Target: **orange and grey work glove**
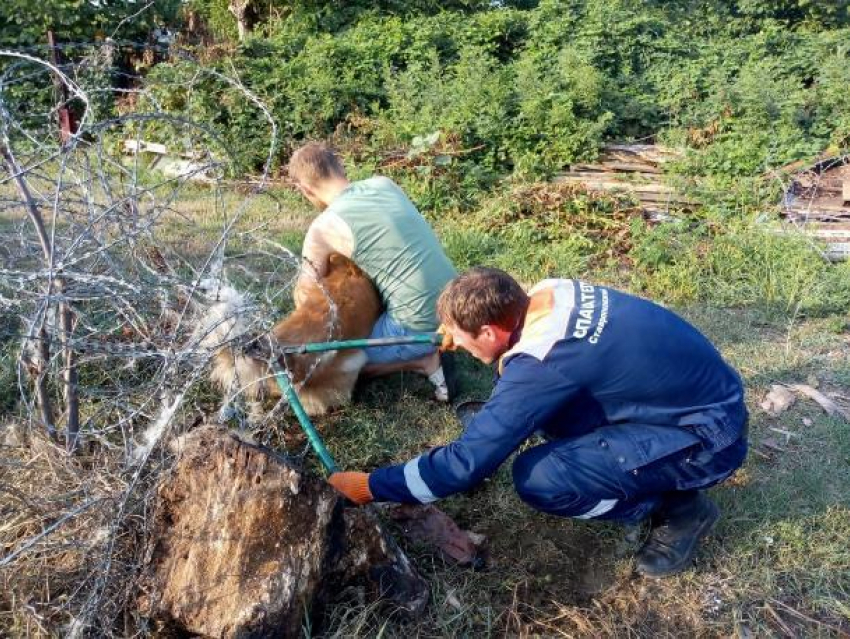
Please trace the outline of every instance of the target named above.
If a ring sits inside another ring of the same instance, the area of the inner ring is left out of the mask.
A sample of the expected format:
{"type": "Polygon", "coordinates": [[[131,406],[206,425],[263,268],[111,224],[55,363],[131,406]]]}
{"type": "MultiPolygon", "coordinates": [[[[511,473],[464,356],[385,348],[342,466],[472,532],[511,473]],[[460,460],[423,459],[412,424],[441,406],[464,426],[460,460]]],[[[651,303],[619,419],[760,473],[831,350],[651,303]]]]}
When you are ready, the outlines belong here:
{"type": "Polygon", "coordinates": [[[362,472],[337,472],[332,474],[328,478],[328,483],[340,493],[358,505],[364,505],[369,503],[374,499],[369,489],[369,474],[362,472]]]}
{"type": "Polygon", "coordinates": [[[442,341],[439,347],[439,351],[443,352],[448,351],[455,351],[458,346],[454,343],[453,336],[445,324],[441,324],[438,328],[436,332],[442,336],[442,341]]]}

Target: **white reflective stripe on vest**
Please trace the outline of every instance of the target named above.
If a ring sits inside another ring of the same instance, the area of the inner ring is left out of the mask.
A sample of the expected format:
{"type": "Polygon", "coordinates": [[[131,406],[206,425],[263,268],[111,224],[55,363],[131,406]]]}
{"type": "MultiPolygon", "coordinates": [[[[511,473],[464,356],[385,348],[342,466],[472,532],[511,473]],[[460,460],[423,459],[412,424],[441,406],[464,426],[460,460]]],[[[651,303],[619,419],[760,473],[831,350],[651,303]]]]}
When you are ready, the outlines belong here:
{"type": "Polygon", "coordinates": [[[419,469],[419,461],[420,457],[417,457],[405,464],[404,469],[405,482],[408,489],[415,498],[424,504],[430,503],[439,499],[431,491],[422,478],[419,469]]]}

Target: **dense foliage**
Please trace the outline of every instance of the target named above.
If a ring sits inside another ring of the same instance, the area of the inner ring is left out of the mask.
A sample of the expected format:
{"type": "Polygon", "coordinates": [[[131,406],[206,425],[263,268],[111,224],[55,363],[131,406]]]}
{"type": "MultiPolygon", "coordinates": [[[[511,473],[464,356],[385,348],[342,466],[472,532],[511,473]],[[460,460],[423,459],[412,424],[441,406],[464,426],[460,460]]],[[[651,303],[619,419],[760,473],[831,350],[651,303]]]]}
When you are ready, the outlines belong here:
{"type": "MultiPolygon", "coordinates": [[[[283,133],[274,161],[282,164],[293,147],[310,138],[331,138],[350,161],[354,177],[380,171],[400,180],[426,215],[444,227],[443,237],[461,263],[473,254],[533,277],[551,273],[577,273],[591,265],[605,277],[620,278],[625,264],[634,287],[679,302],[718,293],[712,282],[728,273],[726,265],[785,283],[745,283],[720,297],[730,302],[772,298],[799,303],[801,291],[821,291],[810,282],[833,281],[804,259],[784,261],[789,270],[775,275],[771,261],[780,254],[808,256],[812,247],[756,231],[753,222],[777,201],[781,183],[764,177],[790,162],[847,151],[850,143],[850,0],[555,0],[529,1],[433,0],[333,3],[316,0],[250,2],[253,32],[239,43],[229,0],[192,0],[183,6],[181,40],[209,67],[237,77],[269,106],[283,133]],[[568,235],[522,216],[500,225],[492,221],[511,212],[514,185],[551,176],[573,162],[591,160],[607,140],[659,142],[689,151],[669,171],[700,205],[679,227],[655,227],[635,221],[625,224],[620,204],[573,202],[565,207],[597,221],[611,215],[618,239],[612,240],[597,223],[570,226],[568,235]],[[509,260],[507,247],[525,247],[526,255],[509,260]],[[807,274],[806,285],[792,286],[800,273],[807,274]],[[526,256],[539,250],[541,259],[526,256]]],[[[217,130],[237,172],[256,172],[266,159],[266,129],[261,111],[232,86],[174,56],[143,68],[149,93],[130,106],[142,111],[154,104],[217,130]]],[[[26,33],[34,33],[79,7],[82,16],[69,35],[115,20],[119,0],[96,4],[51,0],[42,13],[18,11],[7,16],[27,15],[26,33]]],[[[0,24],[3,38],[16,28],[0,24]]]]}
{"type": "MultiPolygon", "coordinates": [[[[270,105],[285,129],[287,148],[305,138],[344,135],[375,155],[410,146],[414,138],[439,132],[441,140],[478,169],[545,176],[578,159],[591,158],[605,139],[656,139],[701,150],[680,171],[698,174],[753,175],[780,164],[850,144],[850,100],[846,99],[850,68],[850,0],[671,0],[488,2],[480,0],[331,3],[317,0],[252,2],[256,14],[253,35],[238,45],[227,0],[192,0],[183,11],[193,13],[192,30],[185,38],[206,37],[197,53],[225,69],[238,69],[242,80],[270,105]]],[[[8,45],[42,40],[48,28],[64,41],[102,36],[139,8],[128,0],[93,3],[76,0],[50,0],[35,7],[11,0],[0,9],[0,39],[8,45]]],[[[255,141],[258,113],[236,100],[233,104],[214,81],[177,86],[164,99],[185,108],[187,117],[225,125],[245,168],[256,168],[263,159],[255,141]]],[[[122,27],[122,34],[147,37],[153,24],[180,25],[174,0],[159,0],[122,27]]],[[[156,65],[151,79],[180,80],[180,63],[156,65]]]]}
{"type": "Polygon", "coordinates": [[[153,0],[149,2],[139,3],[132,0],[41,0],[34,2],[27,0],[4,0],[0,5],[0,47],[16,47],[44,43],[47,31],[53,31],[58,42],[86,42],[109,36],[136,39],[146,39],[150,30],[156,26],[177,25],[180,0],[153,0]]]}
{"type": "MultiPolygon", "coordinates": [[[[694,174],[753,175],[795,159],[813,156],[828,147],[845,148],[850,140],[850,101],[845,99],[850,73],[848,1],[740,0],[736,3],[684,0],[670,2],[547,0],[530,7],[508,3],[353,3],[338,11],[333,3],[270,3],[253,36],[218,62],[238,67],[245,82],[271,103],[292,144],[304,138],[344,134],[375,154],[410,146],[414,138],[439,132],[455,151],[474,149],[462,157],[480,170],[546,175],[577,159],[591,158],[605,139],[656,139],[701,150],[681,171],[694,174]]],[[[226,118],[246,164],[257,164],[251,115],[239,111],[226,114],[204,111],[205,99],[197,99],[200,118],[226,118]]],[[[211,22],[222,20],[226,0],[198,0],[192,7],[211,22]]],[[[160,65],[154,73],[173,74],[176,70],[160,65]]],[[[184,91],[204,92],[203,85],[184,91]]]]}

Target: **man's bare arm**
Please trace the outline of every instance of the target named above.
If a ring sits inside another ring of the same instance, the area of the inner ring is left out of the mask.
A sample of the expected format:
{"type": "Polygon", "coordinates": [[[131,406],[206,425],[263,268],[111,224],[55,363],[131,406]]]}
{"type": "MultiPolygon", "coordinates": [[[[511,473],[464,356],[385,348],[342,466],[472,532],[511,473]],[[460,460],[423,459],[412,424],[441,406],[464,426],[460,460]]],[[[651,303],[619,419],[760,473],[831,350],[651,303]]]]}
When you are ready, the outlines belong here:
{"type": "Polygon", "coordinates": [[[317,279],[323,277],[327,271],[328,256],[335,252],[351,258],[354,250],[354,238],[349,226],[338,215],[326,211],[318,216],[313,222],[308,230],[302,249],[302,270],[295,287],[294,298],[297,307],[304,300],[306,288],[315,284],[317,279]]]}

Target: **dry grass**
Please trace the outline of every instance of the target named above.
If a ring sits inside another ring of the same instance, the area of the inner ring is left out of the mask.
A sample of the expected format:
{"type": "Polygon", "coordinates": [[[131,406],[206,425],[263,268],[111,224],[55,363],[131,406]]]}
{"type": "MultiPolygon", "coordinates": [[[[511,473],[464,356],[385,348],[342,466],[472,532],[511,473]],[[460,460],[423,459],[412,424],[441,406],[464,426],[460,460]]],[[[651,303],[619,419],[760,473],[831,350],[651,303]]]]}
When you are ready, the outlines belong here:
{"type": "Polygon", "coordinates": [[[9,636],[50,636],[74,633],[74,620],[80,612],[93,611],[92,625],[131,631],[144,625],[142,620],[134,617],[135,582],[142,564],[145,534],[145,513],[152,495],[147,477],[155,475],[155,470],[141,478],[127,472],[121,454],[95,446],[74,456],[39,434],[30,433],[20,425],[7,424],[3,430],[6,439],[0,451],[0,548],[3,556],[0,562],[0,629],[9,636]]]}
{"type": "MultiPolygon", "coordinates": [[[[490,568],[477,573],[441,563],[428,548],[407,548],[432,587],[432,603],[418,623],[405,622],[390,611],[345,592],[327,612],[321,631],[328,636],[518,636],[667,637],[846,636],[850,630],[850,497],[850,436],[847,424],[825,415],[815,403],[803,399],[778,418],[768,417],[757,405],[772,383],[808,383],[844,396],[850,380],[850,347],[842,318],[796,319],[781,311],[702,309],[689,309],[685,315],[704,330],[747,379],[753,451],[741,473],[711,492],[725,513],[719,527],[700,551],[695,568],[668,580],[649,581],[634,576],[631,556],[640,543],[640,533],[601,523],[561,520],[531,511],[514,495],[507,466],[471,494],[446,499],[442,505],[463,527],[486,534],[489,540],[490,568]],[[768,437],[778,441],[782,451],[763,446],[768,437]]],[[[66,634],[78,612],[97,602],[98,627],[121,636],[149,630],[134,612],[134,584],[142,558],[149,482],[168,462],[157,458],[142,477],[108,449],[96,446],[74,458],[35,435],[0,449],[0,631],[13,636],[66,634]]],[[[460,431],[451,411],[430,402],[427,382],[410,374],[360,386],[353,406],[319,421],[339,465],[354,470],[406,459],[425,448],[451,440],[460,431]]],[[[254,203],[239,224],[266,234],[296,250],[311,214],[287,194],[277,194],[254,203]]],[[[167,222],[171,241],[187,252],[205,253],[223,221],[211,213],[228,207],[208,206],[215,194],[198,189],[167,222]]],[[[284,414],[259,439],[298,450],[303,447],[294,418],[284,414]]],[[[488,392],[491,372],[467,359],[461,369],[465,397],[482,397],[488,392]]],[[[196,407],[212,413],[217,398],[200,390],[191,399],[196,407]]],[[[232,251],[245,250],[236,232],[232,251]]]]}

